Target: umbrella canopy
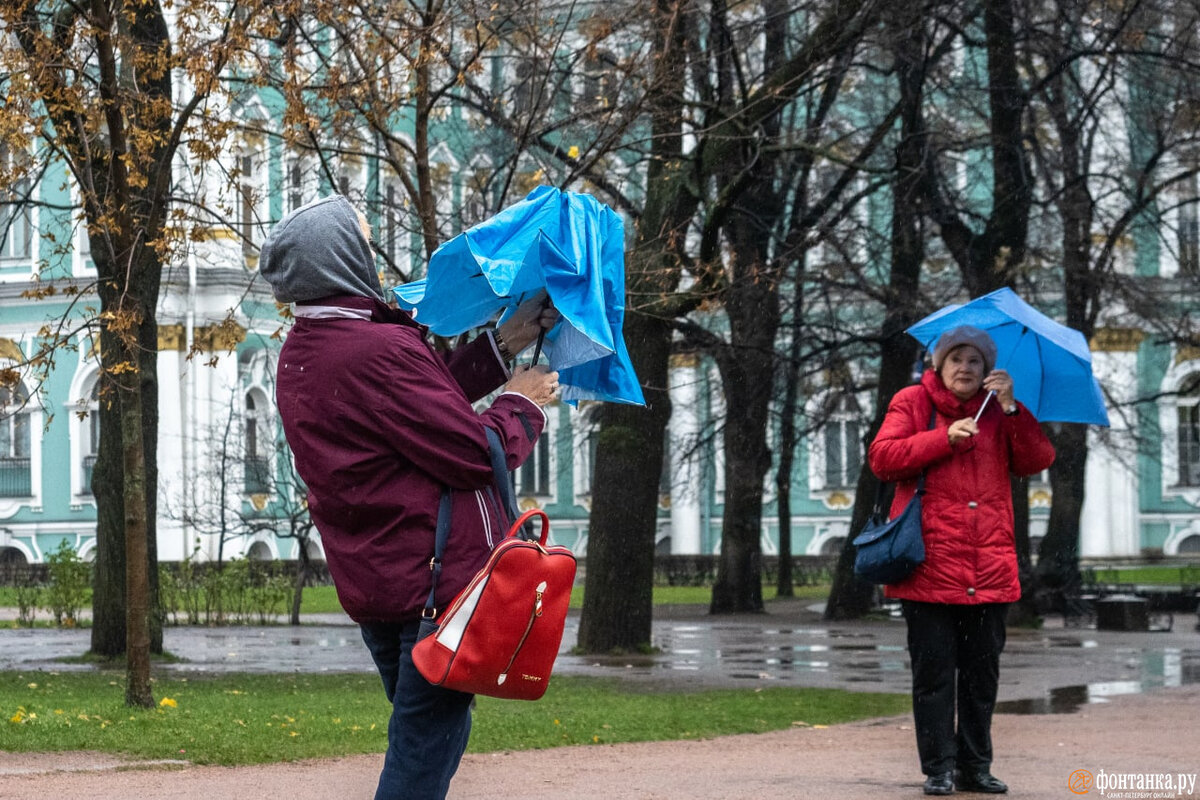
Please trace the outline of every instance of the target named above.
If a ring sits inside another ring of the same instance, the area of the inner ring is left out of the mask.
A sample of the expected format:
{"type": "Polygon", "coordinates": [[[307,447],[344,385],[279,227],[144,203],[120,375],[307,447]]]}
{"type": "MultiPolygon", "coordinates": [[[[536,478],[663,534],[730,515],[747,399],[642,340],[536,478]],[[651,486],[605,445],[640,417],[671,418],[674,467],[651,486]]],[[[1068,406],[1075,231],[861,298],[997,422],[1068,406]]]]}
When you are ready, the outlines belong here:
{"type": "Polygon", "coordinates": [[[622,337],[624,309],[624,226],[616,213],[589,195],[567,192],[545,186],[533,190],[526,198],[441,245],[431,257],[427,277],[393,289],[400,305],[414,311],[418,320],[439,335],[452,336],[487,323],[502,309],[506,315],[544,287],[562,319],[546,336],[545,349],[550,367],[558,371],[563,400],[571,403],[591,399],[644,405],[644,399],[622,337]]]}
{"type": "Polygon", "coordinates": [[[1005,369],[1013,378],[1015,397],[1041,421],[1073,422],[1108,426],[1109,421],[1101,390],[1092,370],[1092,359],[1086,339],[1080,332],[1054,321],[1023,301],[1011,289],[1003,288],[961,305],[951,305],[932,313],[906,330],[929,351],[942,333],[960,325],[970,325],[988,332],[997,346],[996,368],[1005,369]]]}

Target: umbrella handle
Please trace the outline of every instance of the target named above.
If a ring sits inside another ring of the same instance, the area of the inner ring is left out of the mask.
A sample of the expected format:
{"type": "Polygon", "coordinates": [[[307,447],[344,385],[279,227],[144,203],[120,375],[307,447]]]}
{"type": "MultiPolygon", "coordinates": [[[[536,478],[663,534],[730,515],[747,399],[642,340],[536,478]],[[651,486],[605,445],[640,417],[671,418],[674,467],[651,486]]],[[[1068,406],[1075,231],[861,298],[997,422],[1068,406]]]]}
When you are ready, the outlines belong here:
{"type": "Polygon", "coordinates": [[[542,328],[538,336],[532,358],[531,366],[536,365],[539,359],[546,333],[546,329],[542,328]]]}
{"type": "Polygon", "coordinates": [[[986,396],[975,416],[973,420],[977,423],[987,405],[989,400],[997,393],[994,390],[990,390],[986,396]]]}

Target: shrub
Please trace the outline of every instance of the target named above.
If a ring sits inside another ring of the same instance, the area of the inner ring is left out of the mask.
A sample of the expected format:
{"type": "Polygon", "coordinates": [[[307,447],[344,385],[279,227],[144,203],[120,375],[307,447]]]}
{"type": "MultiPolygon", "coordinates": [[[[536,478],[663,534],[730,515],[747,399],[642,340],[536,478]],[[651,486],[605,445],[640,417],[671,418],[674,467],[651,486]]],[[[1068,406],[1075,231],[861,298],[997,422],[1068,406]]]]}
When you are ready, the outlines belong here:
{"type": "Polygon", "coordinates": [[[91,579],[90,566],[79,557],[74,547],[64,539],[55,551],[47,556],[46,561],[48,565],[50,581],[45,593],[46,597],[45,608],[53,614],[56,625],[71,627],[76,625],[79,612],[86,602],[91,579]]]}

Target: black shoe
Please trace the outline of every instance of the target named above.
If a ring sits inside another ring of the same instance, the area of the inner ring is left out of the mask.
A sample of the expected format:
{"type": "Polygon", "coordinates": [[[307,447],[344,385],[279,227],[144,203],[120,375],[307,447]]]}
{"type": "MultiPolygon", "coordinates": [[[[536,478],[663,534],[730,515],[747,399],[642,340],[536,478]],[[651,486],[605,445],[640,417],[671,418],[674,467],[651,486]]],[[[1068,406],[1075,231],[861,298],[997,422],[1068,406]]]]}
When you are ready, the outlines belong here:
{"type": "Polygon", "coordinates": [[[950,795],[954,793],[955,785],[953,779],[955,775],[951,772],[946,772],[928,776],[924,783],[924,794],[929,795],[950,795]]]}
{"type": "Polygon", "coordinates": [[[985,770],[974,772],[965,772],[960,770],[955,772],[954,779],[955,786],[962,791],[992,794],[1002,794],[1008,791],[1008,786],[985,770]]]}

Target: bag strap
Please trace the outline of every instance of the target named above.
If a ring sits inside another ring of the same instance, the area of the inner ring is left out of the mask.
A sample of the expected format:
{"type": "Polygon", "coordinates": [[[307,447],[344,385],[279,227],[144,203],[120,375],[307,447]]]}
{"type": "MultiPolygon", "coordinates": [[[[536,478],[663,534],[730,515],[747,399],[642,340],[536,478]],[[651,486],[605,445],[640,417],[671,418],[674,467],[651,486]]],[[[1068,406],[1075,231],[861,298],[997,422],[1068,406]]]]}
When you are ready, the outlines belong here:
{"type": "MultiPolygon", "coordinates": [[[[885,482],[881,481],[877,483],[876,496],[873,511],[874,515],[884,515],[883,502],[885,489],[890,482],[885,482]]],[[[925,481],[925,471],[923,468],[918,479],[915,495],[921,495],[924,493],[925,481]]],[[[931,409],[930,421],[927,430],[931,430],[935,428],[936,424],[937,414],[936,406],[932,406],[931,409]]]]}
{"type": "MultiPolygon", "coordinates": [[[[435,552],[430,561],[431,579],[431,589],[421,616],[427,620],[434,620],[438,613],[435,602],[435,593],[442,569],[442,559],[450,532],[452,512],[452,496],[450,488],[445,488],[441,495],[435,533],[435,552]]],[[[518,518],[516,497],[511,475],[506,467],[506,455],[498,434],[492,428],[484,426],[495,483],[500,497],[503,513],[509,526],[518,518]]]]}
{"type": "Polygon", "coordinates": [[[444,489],[439,502],[439,509],[435,532],[435,552],[430,561],[431,579],[431,588],[424,608],[422,612],[422,618],[431,621],[437,617],[437,611],[435,601],[435,593],[442,569],[442,558],[448,538],[451,525],[452,505],[452,496],[449,489],[444,489]]]}
{"type": "Polygon", "coordinates": [[[494,429],[485,426],[485,432],[488,442],[489,450],[495,482],[500,496],[502,509],[506,516],[506,522],[510,525],[518,518],[519,512],[511,473],[507,470],[506,455],[498,434],[494,429]]]}

